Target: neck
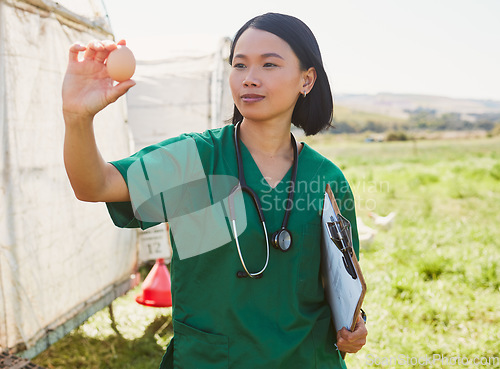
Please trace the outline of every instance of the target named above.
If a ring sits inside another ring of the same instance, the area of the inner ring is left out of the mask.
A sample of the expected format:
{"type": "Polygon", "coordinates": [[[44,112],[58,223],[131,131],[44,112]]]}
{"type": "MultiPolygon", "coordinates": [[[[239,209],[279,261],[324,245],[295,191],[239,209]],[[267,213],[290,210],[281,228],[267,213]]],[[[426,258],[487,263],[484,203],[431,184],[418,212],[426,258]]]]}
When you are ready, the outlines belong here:
{"type": "Polygon", "coordinates": [[[291,146],[290,131],[291,123],[285,124],[268,124],[261,122],[254,122],[244,119],[243,120],[240,127],[240,136],[245,145],[251,153],[257,152],[258,153],[269,157],[284,156],[289,156],[291,152],[291,146]]]}

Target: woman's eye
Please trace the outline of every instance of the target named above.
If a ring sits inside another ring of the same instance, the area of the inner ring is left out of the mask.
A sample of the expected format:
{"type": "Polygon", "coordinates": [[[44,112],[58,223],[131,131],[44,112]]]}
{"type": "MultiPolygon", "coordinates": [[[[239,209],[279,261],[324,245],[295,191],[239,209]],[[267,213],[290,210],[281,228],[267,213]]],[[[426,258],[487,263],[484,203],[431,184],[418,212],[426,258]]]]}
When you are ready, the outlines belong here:
{"type": "Polygon", "coordinates": [[[264,67],[276,67],[276,64],[270,63],[266,63],[265,62],[264,67]]]}
{"type": "Polygon", "coordinates": [[[245,66],[245,65],[241,63],[238,63],[234,65],[233,68],[240,69],[244,68],[245,66]]]}

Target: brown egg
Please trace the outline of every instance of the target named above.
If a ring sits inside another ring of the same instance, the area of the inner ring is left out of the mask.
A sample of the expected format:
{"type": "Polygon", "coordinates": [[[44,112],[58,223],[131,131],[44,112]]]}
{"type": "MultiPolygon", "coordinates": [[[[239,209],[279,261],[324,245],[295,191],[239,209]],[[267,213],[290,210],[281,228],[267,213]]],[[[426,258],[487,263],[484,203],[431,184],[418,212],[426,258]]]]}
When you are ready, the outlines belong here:
{"type": "Polygon", "coordinates": [[[118,82],[122,82],[127,80],[131,78],[135,71],[136,63],[135,58],[131,50],[125,46],[119,45],[117,49],[111,52],[108,57],[106,64],[109,76],[114,80],[118,82]]]}

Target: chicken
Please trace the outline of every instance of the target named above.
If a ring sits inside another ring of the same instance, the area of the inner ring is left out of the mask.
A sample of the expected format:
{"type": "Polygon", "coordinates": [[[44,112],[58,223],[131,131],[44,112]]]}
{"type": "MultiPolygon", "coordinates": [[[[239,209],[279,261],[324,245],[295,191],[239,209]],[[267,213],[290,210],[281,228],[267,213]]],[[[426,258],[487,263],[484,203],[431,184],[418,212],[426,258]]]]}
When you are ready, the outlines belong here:
{"type": "Polygon", "coordinates": [[[360,244],[363,247],[368,247],[373,241],[377,232],[378,231],[368,226],[364,223],[360,217],[357,217],[356,220],[358,233],[360,244]]]}
{"type": "Polygon", "coordinates": [[[391,212],[387,215],[385,216],[381,216],[373,212],[370,212],[369,215],[374,221],[374,224],[385,230],[387,230],[391,228],[394,222],[397,213],[395,212],[391,212]]]}

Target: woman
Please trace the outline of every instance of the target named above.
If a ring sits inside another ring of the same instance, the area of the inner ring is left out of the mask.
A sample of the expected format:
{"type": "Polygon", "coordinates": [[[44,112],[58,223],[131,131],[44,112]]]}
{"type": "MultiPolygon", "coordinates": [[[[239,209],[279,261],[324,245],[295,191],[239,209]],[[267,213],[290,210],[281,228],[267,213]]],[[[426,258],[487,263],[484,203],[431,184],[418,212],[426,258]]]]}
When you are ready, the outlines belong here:
{"type": "Polygon", "coordinates": [[[297,18],[275,13],[268,13],[249,20],[237,33],[232,44],[230,84],[235,105],[233,124],[198,134],[186,134],[149,147],[128,158],[107,164],[101,157],[95,143],[92,126],[93,116],[132,87],[135,82],[128,80],[113,87],[103,63],[116,45],[108,42],[71,46],[70,60],[63,88],[63,108],[66,127],[64,155],[67,172],[76,196],[82,201],[105,201],[113,221],[120,227],[147,227],[168,220],[171,225],[174,254],[171,264],[174,336],[162,361],[161,368],[346,368],[339,351],[355,353],[365,344],[367,332],[363,321],[359,319],[355,330],[334,332],[320,277],[320,217],[325,186],[329,182],[340,204],[340,210],[351,221],[356,254],[358,248],[353,198],[348,184],[339,168],[304,143],[296,143],[290,132],[292,123],[312,135],[331,124],[333,101],[317,43],[309,28],[297,18]],[[78,62],[78,52],[84,52],[84,61],[78,62]],[[261,209],[261,220],[256,208],[261,209]]]}

